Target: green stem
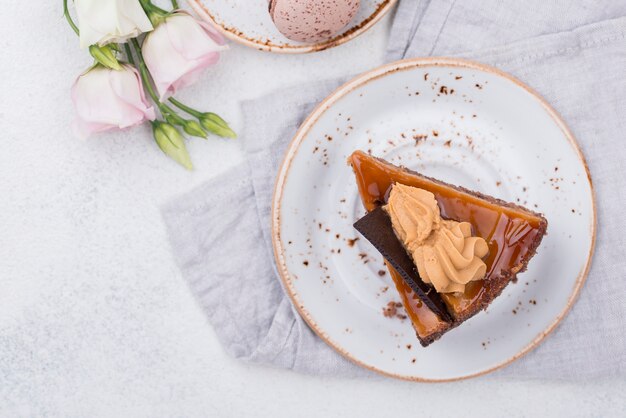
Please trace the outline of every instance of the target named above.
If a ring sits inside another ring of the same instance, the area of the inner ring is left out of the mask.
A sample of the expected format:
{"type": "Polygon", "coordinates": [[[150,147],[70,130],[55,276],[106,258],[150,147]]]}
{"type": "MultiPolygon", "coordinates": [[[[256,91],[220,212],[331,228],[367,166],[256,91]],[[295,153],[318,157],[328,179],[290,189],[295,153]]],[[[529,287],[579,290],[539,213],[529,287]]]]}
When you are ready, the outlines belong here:
{"type": "Polygon", "coordinates": [[[150,0],[139,0],[140,3],[144,9],[146,13],[148,13],[153,9],[154,5],[153,6],[150,0]]]}
{"type": "Polygon", "coordinates": [[[141,52],[141,48],[137,40],[134,37],[131,41],[133,45],[138,61],[138,66],[141,77],[144,85],[149,94],[152,99],[162,112],[168,112],[163,108],[165,107],[161,102],[153,87],[149,73],[141,52]]]}
{"type": "Polygon", "coordinates": [[[141,4],[146,14],[150,20],[154,27],[158,26],[165,18],[168,14],[168,12],[156,6],[149,0],[140,0],[140,4],[141,4]]]}
{"type": "Polygon", "coordinates": [[[175,98],[171,97],[170,99],[169,97],[169,101],[177,107],[182,110],[199,119],[202,115],[202,113],[194,109],[187,106],[175,99],[175,98]]]}
{"type": "Polygon", "coordinates": [[[68,23],[73,30],[76,34],[76,35],[80,35],[79,29],[78,28],[72,19],[69,13],[68,6],[68,0],[63,0],[63,3],[64,15],[68,23]]]}
{"type": "Polygon", "coordinates": [[[131,49],[128,43],[125,43],[124,46],[126,55],[129,62],[131,64],[134,66],[135,66],[135,62],[133,57],[131,49]]]}
{"type": "MultiPolygon", "coordinates": [[[[140,46],[137,40],[134,37],[131,41],[138,59],[138,68],[144,85],[154,103],[155,103],[163,115],[163,116],[170,115],[175,118],[181,119],[172,108],[161,102],[153,87],[150,75],[142,55],[140,46]]],[[[127,43],[125,44],[126,52],[132,64],[135,65],[130,48],[127,43]]]]}
{"type": "Polygon", "coordinates": [[[161,8],[155,5],[150,1],[152,0],[140,0],[140,2],[144,9],[148,11],[153,11],[165,14],[167,14],[167,12],[161,8]]]}
{"type": "Polygon", "coordinates": [[[174,9],[179,9],[179,5],[177,0],[171,0],[172,5],[174,9]]]}

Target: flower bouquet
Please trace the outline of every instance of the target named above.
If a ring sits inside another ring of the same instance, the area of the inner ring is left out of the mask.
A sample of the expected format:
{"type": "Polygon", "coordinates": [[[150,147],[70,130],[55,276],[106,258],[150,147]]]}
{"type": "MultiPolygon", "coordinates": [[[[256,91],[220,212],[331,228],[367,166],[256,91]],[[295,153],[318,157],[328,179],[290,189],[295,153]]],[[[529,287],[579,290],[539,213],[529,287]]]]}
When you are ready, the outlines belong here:
{"type": "Polygon", "coordinates": [[[193,168],[181,131],[191,136],[206,138],[208,133],[235,139],[235,134],[225,121],[215,113],[197,111],[172,97],[176,91],[197,81],[203,70],[217,62],[221,51],[227,49],[223,38],[215,29],[180,9],[176,0],[172,0],[172,12],[156,6],[149,0],[73,0],[78,21],[77,26],[71,17],[68,8],[68,0],[64,0],[64,14],[69,24],[79,37],[81,47],[87,49],[96,62],[78,77],[72,88],[72,97],[77,113],[74,129],[78,136],[85,138],[94,133],[131,127],[149,121],[152,125],[155,142],[164,153],[188,169],[193,168]]]}

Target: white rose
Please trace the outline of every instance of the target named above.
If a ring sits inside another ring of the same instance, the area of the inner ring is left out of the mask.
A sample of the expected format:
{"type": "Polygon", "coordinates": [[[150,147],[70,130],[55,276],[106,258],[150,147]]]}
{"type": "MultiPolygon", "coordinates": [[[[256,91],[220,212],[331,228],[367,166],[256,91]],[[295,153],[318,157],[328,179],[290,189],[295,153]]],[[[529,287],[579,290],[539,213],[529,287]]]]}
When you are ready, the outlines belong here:
{"type": "Polygon", "coordinates": [[[86,48],[94,44],[103,45],[113,42],[123,42],[144,32],[150,31],[154,28],[138,0],[74,0],[79,22],[80,38],[80,48],[86,48]]]}

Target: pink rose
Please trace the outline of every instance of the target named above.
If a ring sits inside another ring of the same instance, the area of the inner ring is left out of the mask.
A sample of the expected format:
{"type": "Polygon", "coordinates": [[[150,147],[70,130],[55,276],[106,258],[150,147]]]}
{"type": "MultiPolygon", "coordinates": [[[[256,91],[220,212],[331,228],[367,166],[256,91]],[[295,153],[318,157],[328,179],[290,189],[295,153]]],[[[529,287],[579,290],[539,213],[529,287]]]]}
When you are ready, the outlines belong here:
{"type": "Polygon", "coordinates": [[[72,88],[71,94],[77,114],[74,126],[75,131],[79,137],[85,138],[94,133],[115,129],[122,129],[140,124],[147,120],[155,120],[155,110],[146,99],[139,74],[135,68],[125,64],[120,71],[112,70],[99,65],[91,68],[78,77],[72,88]]]}
{"type": "Polygon", "coordinates": [[[186,12],[177,11],[146,36],[142,46],[143,56],[162,100],[172,95],[179,89],[197,81],[204,69],[216,63],[219,59],[219,52],[227,49],[222,37],[214,28],[203,22],[198,21],[186,12]]]}

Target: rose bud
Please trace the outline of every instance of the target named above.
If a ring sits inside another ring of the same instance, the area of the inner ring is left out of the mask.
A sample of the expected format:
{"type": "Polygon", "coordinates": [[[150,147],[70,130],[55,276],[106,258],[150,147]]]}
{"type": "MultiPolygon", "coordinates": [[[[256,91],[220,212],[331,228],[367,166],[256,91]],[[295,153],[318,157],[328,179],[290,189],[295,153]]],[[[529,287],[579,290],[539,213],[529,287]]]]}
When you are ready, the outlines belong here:
{"type": "Polygon", "coordinates": [[[193,166],[182,136],[178,130],[172,125],[169,123],[156,121],[152,123],[154,137],[159,147],[164,153],[189,170],[193,170],[193,166]]]}

